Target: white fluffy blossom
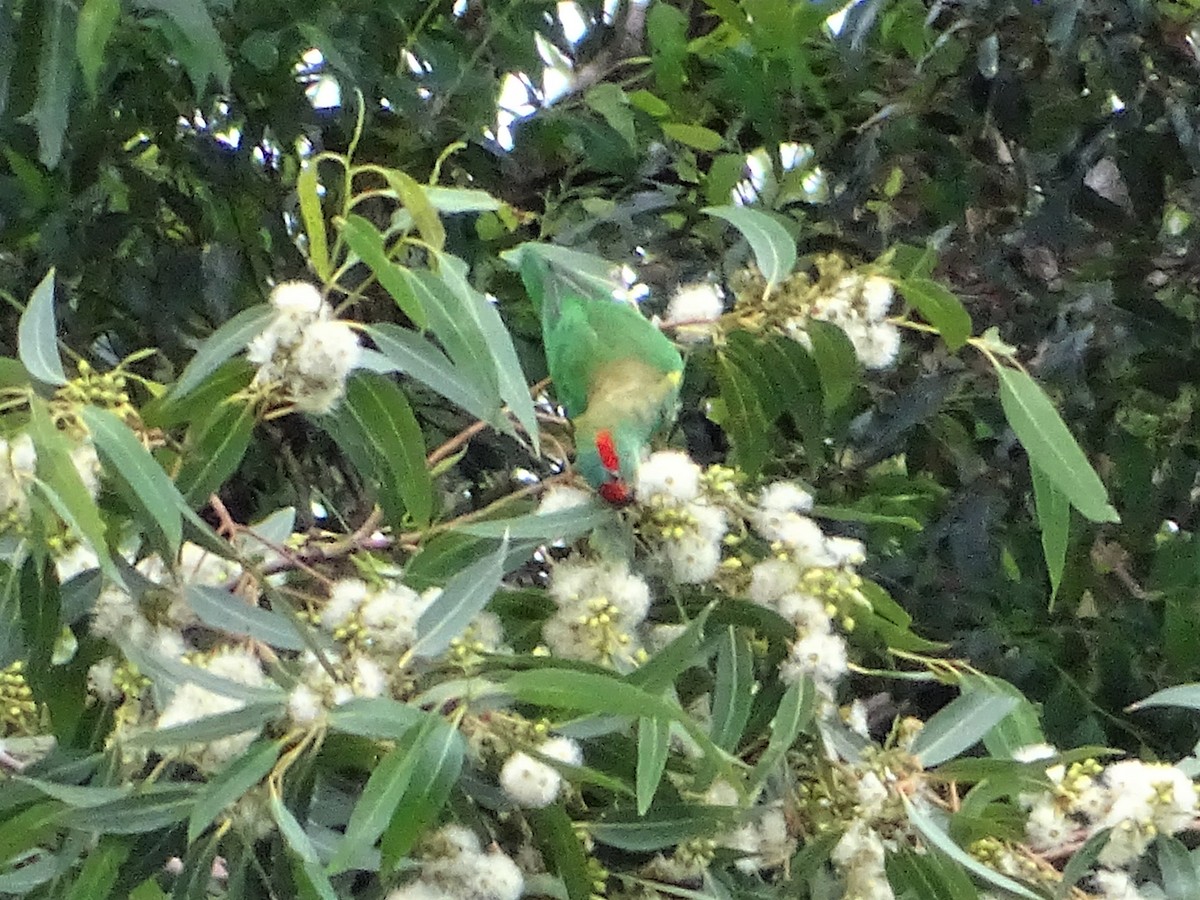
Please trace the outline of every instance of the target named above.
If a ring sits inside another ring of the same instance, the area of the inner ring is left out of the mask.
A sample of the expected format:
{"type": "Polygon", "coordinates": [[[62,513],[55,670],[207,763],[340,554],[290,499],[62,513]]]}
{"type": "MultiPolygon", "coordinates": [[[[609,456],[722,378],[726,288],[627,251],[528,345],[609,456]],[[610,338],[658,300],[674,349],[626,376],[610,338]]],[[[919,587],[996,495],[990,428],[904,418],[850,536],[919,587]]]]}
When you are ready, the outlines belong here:
{"type": "Polygon", "coordinates": [[[1197,814],[1197,794],[1195,785],[1182,771],[1171,765],[1142,762],[1138,760],[1123,760],[1106,767],[1103,779],[1110,803],[1096,825],[1098,829],[1111,828],[1110,839],[1097,858],[1102,865],[1117,867],[1126,865],[1142,853],[1158,833],[1174,834],[1189,824],[1197,814]]]}
{"type": "Polygon", "coordinates": [[[895,363],[900,347],[900,330],[885,320],[894,296],[894,288],[889,280],[879,275],[867,276],[859,272],[848,272],[840,277],[828,292],[816,300],[807,316],[797,316],[785,322],[784,331],[794,340],[811,350],[811,339],[806,328],[808,318],[829,322],[842,330],[850,341],[860,362],[868,369],[885,369],[895,363]]]}
{"type": "Polygon", "coordinates": [[[1137,888],[1132,878],[1125,871],[1112,871],[1101,869],[1092,876],[1100,893],[1100,900],[1144,900],[1144,895],[1137,888]]]}
{"type": "MultiPolygon", "coordinates": [[[[552,766],[524,752],[519,751],[508,758],[502,767],[500,774],[500,786],[514,803],[523,808],[542,808],[554,802],[559,795],[562,784],[561,774],[552,766]]],[[[547,757],[569,765],[577,766],[582,764],[583,759],[581,750],[576,742],[568,738],[558,737],[546,741],[538,748],[538,752],[547,757]]]]}
{"type": "Polygon", "coordinates": [[[358,579],[344,579],[335,583],[321,612],[319,621],[323,629],[337,637],[343,637],[352,630],[359,629],[363,643],[377,650],[389,654],[399,654],[406,650],[415,642],[417,624],[421,615],[428,607],[435,595],[430,592],[423,596],[400,582],[389,581],[378,587],[373,587],[358,579]]]}
{"type": "Polygon", "coordinates": [[[37,455],[31,437],[26,433],[21,433],[9,440],[0,438],[0,515],[11,521],[26,521],[29,516],[28,490],[36,472],[37,455]]]}
{"type": "Polygon", "coordinates": [[[543,640],[556,656],[609,664],[626,670],[635,665],[641,648],[640,627],[648,612],[651,599],[649,587],[645,580],[629,571],[625,562],[593,562],[570,560],[557,564],[553,572],[549,593],[559,609],[543,624],[543,640]]]}
{"type": "Polygon", "coordinates": [[[659,451],[650,455],[639,467],[637,475],[636,494],[641,503],[665,502],[684,503],[695,500],[700,496],[701,486],[700,482],[701,468],[685,453],[678,451],[659,451]]]}
{"type": "Polygon", "coordinates": [[[679,287],[667,306],[665,323],[675,326],[675,338],[683,343],[697,343],[708,339],[714,331],[716,321],[722,314],[724,307],[723,293],[718,286],[706,283],[698,283],[679,287]]]}
{"type": "Polygon", "coordinates": [[[302,282],[290,282],[277,286],[270,299],[277,313],[265,330],[251,341],[247,349],[247,359],[259,367],[254,384],[271,388],[301,410],[318,413],[330,412],[344,393],[345,380],[360,361],[362,352],[357,333],[348,323],[331,319],[331,310],[313,285],[302,282]]]}
{"type": "Polygon", "coordinates": [[[782,596],[795,590],[799,582],[800,572],[796,565],[789,560],[772,557],[755,564],[751,570],[751,581],[746,595],[755,602],[764,605],[772,605],[782,596]]]}
{"type": "Polygon", "coordinates": [[[837,634],[815,632],[804,636],[792,644],[788,656],[780,666],[780,678],[786,683],[793,683],[806,675],[811,677],[818,687],[828,690],[847,672],[848,658],[844,640],[837,634]]]}
{"type": "Polygon", "coordinates": [[[813,497],[809,492],[792,482],[780,481],[769,485],[761,491],[758,505],[760,510],[785,513],[790,512],[809,512],[813,507],[813,497]]]}
{"type": "Polygon", "coordinates": [[[481,851],[477,836],[461,826],[449,825],[434,834],[424,841],[426,854],[422,859],[420,877],[416,882],[389,895],[389,900],[429,900],[445,898],[456,900],[518,900],[524,892],[524,876],[513,860],[497,848],[481,851]]]}
{"type": "Polygon", "coordinates": [[[537,515],[545,515],[578,507],[591,502],[592,496],[591,492],[567,485],[553,485],[544,493],[536,511],[537,515]]]}
{"type": "MultiPolygon", "coordinates": [[[[244,701],[211,691],[192,682],[186,682],[178,687],[157,720],[156,727],[162,729],[185,724],[214,715],[239,709],[245,705],[244,701]]],[[[253,654],[239,648],[221,648],[202,665],[211,673],[224,679],[253,687],[263,687],[267,682],[259,661],[253,654]]],[[[231,736],[186,747],[185,756],[204,772],[214,772],[244,751],[257,735],[257,731],[247,731],[231,736]]]]}
{"type": "Polygon", "coordinates": [[[842,836],[832,850],[830,858],[845,880],[845,897],[857,900],[894,900],[894,894],[887,880],[885,869],[885,850],[882,839],[876,831],[860,819],[854,821],[842,836]]]}

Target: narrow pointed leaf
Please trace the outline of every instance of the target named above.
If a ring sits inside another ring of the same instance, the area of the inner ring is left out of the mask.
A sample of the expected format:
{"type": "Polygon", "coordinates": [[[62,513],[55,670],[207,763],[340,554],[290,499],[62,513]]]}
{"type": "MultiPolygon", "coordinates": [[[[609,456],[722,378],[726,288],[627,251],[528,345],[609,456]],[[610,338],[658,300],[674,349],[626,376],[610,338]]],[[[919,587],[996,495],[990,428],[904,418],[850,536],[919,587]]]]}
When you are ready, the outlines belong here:
{"type": "Polygon", "coordinates": [[[82,409],[82,416],[107,472],[113,473],[123,480],[139,503],[143,519],[151,521],[158,527],[172,552],[177,552],[182,540],[181,510],[187,506],[172,481],[129,428],[111,413],[91,406],[82,409]]]}
{"type": "Polygon", "coordinates": [[[242,351],[252,339],[265,330],[274,315],[274,309],[267,303],[245,309],[225,323],[206,340],[185,368],[169,395],[171,402],[180,400],[195,389],[224,363],[236,354],[242,351]]]}
{"type": "Polygon", "coordinates": [[[636,782],[637,807],[639,815],[644,815],[649,809],[662,778],[670,747],[670,720],[647,717],[641,717],[638,723],[636,782]]]}
{"type": "MultiPolygon", "coordinates": [[[[55,169],[62,159],[75,75],[75,29],[77,14],[75,4],[62,0],[41,0],[41,45],[37,68],[37,83],[35,100],[29,115],[38,135],[38,159],[48,169],[55,169]]],[[[32,4],[26,4],[25,9],[32,15],[32,4]]]]}
{"type": "Polygon", "coordinates": [[[418,328],[426,328],[428,320],[425,305],[413,290],[409,271],[389,258],[381,235],[367,220],[355,215],[351,215],[337,221],[338,228],[351,249],[376,277],[381,285],[391,296],[401,310],[418,328]]]}
{"type": "Polygon", "coordinates": [[[216,630],[252,638],[277,649],[290,650],[304,650],[307,645],[290,618],[280,612],[249,605],[243,597],[222,589],[198,584],[187,584],[184,589],[189,607],[203,623],[216,630]]]}
{"type": "Polygon", "coordinates": [[[711,735],[714,743],[726,750],[734,751],[740,741],[751,712],[756,681],[753,672],[753,652],[747,639],[733,626],[728,626],[721,636],[717,655],[716,676],[712,697],[712,722],[711,735]]]}
{"type": "Polygon", "coordinates": [[[1030,464],[1035,503],[1044,556],[1047,567],[1051,590],[1048,609],[1052,610],[1063,577],[1069,540],[1070,506],[1066,498],[1042,472],[1037,466],[1030,464]]]}
{"type": "Polygon", "coordinates": [[[768,745],[755,767],[751,785],[760,785],[769,777],[774,768],[784,757],[801,732],[812,720],[816,706],[816,688],[811,680],[806,676],[788,686],[771,721],[768,745]]]}
{"type": "Polygon", "coordinates": [[[120,16],[120,0],[85,0],[79,12],[76,33],[76,53],[88,92],[94,97],[96,93],[98,75],[103,63],[105,50],[120,16]]]}
{"type": "Polygon", "coordinates": [[[462,772],[465,755],[465,743],[459,732],[446,723],[438,721],[428,739],[420,744],[413,777],[381,840],[381,847],[384,865],[390,868],[410,852],[427,828],[436,822],[462,772]]]}
{"type": "Polygon", "coordinates": [[[1000,399],[1006,418],[1029,455],[1030,460],[1079,512],[1093,522],[1119,522],[1119,516],[1109,502],[1106,488],[1043,389],[1024,371],[997,362],[996,367],[1000,383],[1000,399]]]}
{"type": "Polygon", "coordinates": [[[473,563],[449,581],[440,595],[420,616],[417,626],[418,639],[413,649],[414,655],[424,658],[438,657],[448,648],[453,640],[464,632],[470,623],[484,608],[499,587],[505,571],[505,562],[510,544],[506,536],[492,554],[473,563]]]}
{"type": "Polygon", "coordinates": [[[328,282],[332,273],[325,222],[321,201],[318,165],[317,160],[309,160],[303,163],[297,178],[296,188],[301,217],[308,242],[308,253],[309,261],[317,275],[323,283],[328,282]]]}
{"type": "Polygon", "coordinates": [[[913,277],[900,282],[900,288],[905,297],[927,322],[937,330],[950,351],[955,351],[962,347],[971,335],[973,326],[970,316],[957,297],[943,285],[931,279],[919,277],[913,277]]]}
{"type": "Polygon", "coordinates": [[[1020,698],[1004,693],[989,692],[984,690],[972,690],[962,694],[929,719],[912,744],[912,753],[927,767],[932,767],[955,757],[979,741],[1020,703],[1020,698]]]}
{"type": "Polygon", "coordinates": [[[237,800],[258,783],[272,770],[283,748],[283,741],[270,741],[250,748],[203,786],[190,813],[188,823],[188,840],[193,843],[225,808],[237,800]]]}

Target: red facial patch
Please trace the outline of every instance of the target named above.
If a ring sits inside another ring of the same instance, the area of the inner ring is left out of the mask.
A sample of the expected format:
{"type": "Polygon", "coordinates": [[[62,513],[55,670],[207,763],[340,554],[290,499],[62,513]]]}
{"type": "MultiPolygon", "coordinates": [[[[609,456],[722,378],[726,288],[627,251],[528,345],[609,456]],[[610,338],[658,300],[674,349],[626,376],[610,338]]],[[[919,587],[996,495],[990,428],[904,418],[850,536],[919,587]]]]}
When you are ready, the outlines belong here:
{"type": "Polygon", "coordinates": [[[603,499],[614,506],[625,506],[632,502],[633,494],[628,484],[622,481],[610,481],[600,486],[598,492],[603,499]]]}
{"type": "Polygon", "coordinates": [[[611,432],[605,429],[597,432],[595,442],[596,448],[603,466],[610,472],[615,473],[619,471],[619,460],[611,432]]]}

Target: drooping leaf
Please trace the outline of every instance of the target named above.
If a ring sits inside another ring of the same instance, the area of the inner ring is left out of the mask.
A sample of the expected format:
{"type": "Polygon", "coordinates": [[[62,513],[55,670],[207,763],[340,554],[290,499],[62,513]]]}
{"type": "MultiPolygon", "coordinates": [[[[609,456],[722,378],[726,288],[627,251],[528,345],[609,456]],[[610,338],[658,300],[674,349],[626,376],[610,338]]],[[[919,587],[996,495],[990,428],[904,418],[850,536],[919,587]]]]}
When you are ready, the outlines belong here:
{"type": "Polygon", "coordinates": [[[444,248],[446,237],[445,228],[423,187],[410,176],[403,172],[395,169],[385,169],[384,174],[390,187],[411,217],[419,232],[423,241],[436,253],[444,248]]]}
{"type": "Polygon", "coordinates": [[[696,835],[714,833],[731,822],[737,816],[737,808],[691,804],[670,806],[654,810],[647,815],[633,815],[634,810],[613,813],[587,823],[587,831],[596,841],[618,849],[636,852],[648,852],[676,845],[696,835]]]}
{"type": "Polygon", "coordinates": [[[75,31],[78,7],[66,0],[41,0],[41,44],[37,68],[37,89],[33,107],[29,114],[38,136],[38,159],[48,169],[56,168],[62,158],[75,76],[75,31]]]}
{"type": "Polygon", "coordinates": [[[775,287],[794,270],[797,258],[795,240],[781,224],[767,213],[739,206],[707,207],[702,212],[725,220],[739,230],[749,243],[754,254],[758,267],[770,288],[775,287]]]}
{"type": "Polygon", "coordinates": [[[21,362],[30,375],[46,384],[59,386],[68,382],[57,346],[57,326],[54,309],[54,285],[55,271],[52,267],[33,292],[29,302],[19,321],[18,330],[18,354],[21,362]]]}
{"type": "Polygon", "coordinates": [[[223,485],[237,470],[249,446],[256,420],[253,406],[249,404],[240,405],[228,404],[218,408],[195,429],[194,443],[186,448],[184,461],[177,476],[178,488],[190,506],[196,508],[206,503],[211,494],[223,485]]]}
{"type": "Polygon", "coordinates": [[[800,733],[812,720],[816,706],[816,688],[810,678],[805,676],[787,687],[770,724],[770,734],[767,748],[757,762],[751,781],[753,785],[762,784],[770,775],[775,767],[784,757],[800,733]]]}
{"type": "Polygon", "coordinates": [[[404,394],[387,376],[358,372],[348,380],[345,399],[333,413],[318,420],[353,462],[363,480],[375,490],[388,521],[400,526],[406,512],[419,528],[429,524],[433,510],[433,486],[426,464],[424,436],[404,394]]]}
{"type": "Polygon", "coordinates": [[[79,11],[76,33],[76,53],[88,92],[94,97],[97,89],[97,81],[108,42],[112,35],[120,15],[120,0],[85,0],[79,11]]]}
{"type": "Polygon", "coordinates": [[[639,815],[645,815],[649,809],[663,776],[670,747],[670,721],[649,717],[641,717],[638,722],[636,778],[637,809],[639,815]]]}
{"type": "Polygon", "coordinates": [[[816,364],[819,374],[826,413],[831,414],[843,405],[861,381],[861,367],[851,343],[843,330],[832,323],[810,319],[805,325],[809,338],[809,352],[816,364]]]}
{"type": "Polygon", "coordinates": [[[190,811],[198,791],[198,784],[177,784],[147,785],[136,794],[104,804],[75,810],[64,822],[70,829],[107,834],[136,834],[157,831],[184,820],[190,811]]]}
{"type": "Polygon", "coordinates": [[[495,551],[464,569],[446,584],[445,588],[421,615],[417,625],[417,641],[412,651],[418,657],[429,658],[441,655],[450,645],[453,640],[464,632],[472,620],[481,612],[498,588],[505,572],[505,563],[510,545],[506,535],[495,551]]]}
{"type": "Polygon", "coordinates": [[[173,44],[173,49],[191,80],[195,95],[198,99],[213,79],[220,90],[228,91],[232,68],[225,52],[225,45],[203,0],[134,0],[134,5],[144,12],[161,17],[170,27],[162,28],[173,44]]]}
{"type": "Polygon", "coordinates": [[[256,746],[252,746],[204,785],[197,798],[188,818],[188,840],[193,843],[225,808],[234,802],[262,780],[273,768],[283,749],[283,741],[262,741],[256,746]]]}
{"type": "Polygon", "coordinates": [[[483,538],[501,539],[507,534],[510,539],[516,541],[529,540],[547,543],[562,541],[569,543],[577,538],[613,521],[615,514],[613,509],[596,501],[589,501],[581,505],[549,513],[534,513],[513,518],[497,519],[459,525],[455,531],[483,538]]]}
{"type": "Polygon", "coordinates": [[[139,505],[141,517],[158,528],[173,555],[177,552],[182,541],[182,527],[181,510],[187,507],[172,481],[129,428],[113,414],[95,407],[88,406],[83,409],[81,414],[107,472],[122,479],[139,505]]]}
{"type": "Polygon", "coordinates": [[[1085,517],[1094,522],[1118,522],[1120,517],[1110,504],[1105,487],[1044,390],[1025,371],[1002,364],[997,360],[996,367],[1000,383],[1000,399],[1007,419],[1029,456],[1031,464],[1037,467],[1051,484],[1085,517]]]}
{"type": "Polygon", "coordinates": [[[733,444],[738,463],[741,469],[751,476],[757,473],[765,460],[769,449],[766,430],[770,424],[766,419],[750,378],[726,356],[720,356],[718,362],[718,381],[724,406],[724,420],[721,424],[733,444]]]}
{"type": "Polygon", "coordinates": [[[390,259],[380,234],[365,218],[350,214],[336,223],[342,235],[353,251],[372,272],[400,309],[419,328],[425,328],[428,323],[425,306],[414,292],[409,271],[390,259]]]}
{"type": "Polygon", "coordinates": [[[740,741],[750,716],[756,685],[753,670],[753,652],[747,639],[733,626],[728,626],[721,635],[716,662],[716,676],[712,697],[712,722],[711,735],[714,743],[726,750],[734,751],[740,741]]]}
{"type": "Polygon", "coordinates": [[[1048,607],[1052,610],[1063,577],[1069,540],[1070,507],[1064,495],[1049,480],[1035,464],[1030,464],[1035,503],[1043,550],[1050,582],[1051,590],[1048,607]]]}
{"type": "Polygon", "coordinates": [[[412,779],[381,839],[381,846],[384,866],[390,868],[408,854],[426,829],[436,821],[460,776],[465,756],[465,743],[460,733],[447,723],[439,721],[426,740],[419,743],[412,779]]]}

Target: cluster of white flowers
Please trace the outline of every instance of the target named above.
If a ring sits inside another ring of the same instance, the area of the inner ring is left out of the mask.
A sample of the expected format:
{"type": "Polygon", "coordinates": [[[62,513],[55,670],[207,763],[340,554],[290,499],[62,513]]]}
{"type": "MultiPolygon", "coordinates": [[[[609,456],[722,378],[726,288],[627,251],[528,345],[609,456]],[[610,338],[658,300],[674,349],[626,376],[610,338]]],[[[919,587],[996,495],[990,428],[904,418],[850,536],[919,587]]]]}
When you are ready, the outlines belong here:
{"type": "MultiPolygon", "coordinates": [[[[240,709],[245,705],[244,701],[212,691],[195,683],[188,682],[177,687],[157,719],[156,728],[163,729],[181,725],[211,716],[240,709]]],[[[212,674],[233,682],[254,687],[263,687],[268,683],[258,659],[247,650],[231,647],[222,647],[197,664],[212,674]]],[[[202,743],[185,745],[180,756],[207,773],[215,772],[245,751],[257,735],[258,731],[249,731],[202,743]]]]}
{"type": "Polygon", "coordinates": [[[715,575],[721,563],[722,541],[728,530],[728,516],[726,510],[712,502],[704,490],[701,468],[684,453],[676,451],[662,451],[652,454],[638,469],[636,493],[639,502],[648,512],[650,521],[661,538],[661,551],[669,563],[675,580],[681,583],[700,583],[708,581],[715,575]]]}
{"type": "Polygon", "coordinates": [[[877,831],[860,819],[854,821],[841,837],[831,853],[831,859],[845,880],[844,900],[895,900],[895,896],[886,876],[885,865],[885,845],[877,831]]]}
{"type": "Polygon", "coordinates": [[[520,869],[511,858],[494,846],[484,851],[475,833],[459,825],[448,825],[428,837],[424,842],[419,878],[389,893],[386,900],[518,900],[524,892],[524,878],[520,869]]]}
{"type": "Polygon", "coordinates": [[[374,587],[363,580],[350,578],[335,582],[320,613],[319,623],[323,630],[340,640],[349,640],[383,655],[395,656],[409,649],[416,640],[418,619],[441,592],[435,589],[422,594],[397,581],[390,580],[374,587]]]}
{"type": "Polygon", "coordinates": [[[561,657],[605,664],[621,670],[634,669],[644,653],[640,630],[651,604],[651,594],[647,581],[630,571],[626,562],[594,562],[581,559],[570,559],[557,564],[553,570],[549,592],[557,607],[542,629],[543,640],[553,654],[561,657]]]}
{"type": "Polygon", "coordinates": [[[274,287],[270,300],[276,311],[274,318],[265,330],[251,341],[247,349],[247,359],[258,367],[254,384],[277,391],[299,410],[324,414],[334,409],[344,393],[346,379],[359,362],[362,352],[357,333],[347,322],[331,319],[332,311],[315,287],[307,282],[287,282],[274,287]]]}
{"type": "Polygon", "coordinates": [[[720,287],[708,282],[681,286],[674,294],[667,307],[664,324],[673,327],[674,338],[681,343],[690,344],[699,343],[711,338],[716,329],[717,322],[724,310],[724,297],[720,287]]]}
{"type": "MultiPolygon", "coordinates": [[[[717,846],[738,851],[743,855],[734,863],[741,871],[749,873],[776,868],[785,864],[795,852],[797,842],[789,833],[782,806],[779,802],[766,803],[760,802],[750,808],[744,820],[730,830],[714,839],[717,846]]],[[[740,803],[736,790],[727,782],[718,780],[706,791],[703,799],[706,804],[718,806],[736,806],[740,803]]]]}
{"type": "Polygon", "coordinates": [[[868,369],[885,369],[894,363],[900,348],[900,333],[898,328],[885,320],[894,296],[894,289],[890,280],[878,275],[867,276],[859,272],[848,272],[839,278],[833,288],[815,302],[806,317],[796,317],[786,322],[785,329],[789,336],[803,344],[810,345],[805,323],[809,318],[829,322],[840,328],[849,338],[861,363],[868,369]]]}
{"type": "MultiPolygon", "coordinates": [[[[0,438],[0,531],[29,521],[29,491],[35,477],[37,464],[37,452],[29,433],[21,432],[8,439],[0,438]]],[[[73,444],[70,453],[71,461],[85,488],[93,500],[99,495],[101,465],[94,446],[89,438],[85,437],[73,444]]],[[[65,581],[81,571],[95,567],[97,559],[87,547],[74,540],[63,546],[56,559],[60,581],[65,581]]]]}
{"type": "MultiPolygon", "coordinates": [[[[1129,866],[1139,858],[1158,834],[1174,834],[1189,826],[1200,812],[1196,784],[1183,772],[1173,765],[1129,759],[1103,766],[1093,760],[1048,766],[1046,773],[1054,788],[1047,792],[1021,795],[1020,802],[1028,812],[1026,831],[1031,847],[1044,851],[1109,828],[1109,838],[1096,860],[1101,866],[1115,870],[1129,866]]],[[[1032,762],[1056,755],[1054,748],[1038,744],[1014,754],[1019,761],[1032,762]]],[[[1108,878],[1113,885],[1124,884],[1119,877],[1108,878]]]]}
{"type": "MultiPolygon", "coordinates": [[[[522,751],[518,751],[509,756],[501,768],[499,779],[501,787],[513,803],[524,808],[542,808],[554,802],[559,796],[562,786],[562,777],[556,768],[522,751]]],[[[540,756],[571,766],[580,766],[583,762],[583,754],[577,742],[565,737],[556,737],[545,741],[536,748],[540,756]]]]}
{"type": "Polygon", "coordinates": [[[781,667],[781,677],[789,683],[808,675],[825,696],[832,697],[834,687],[847,670],[848,661],[845,640],[834,631],[832,615],[837,611],[834,599],[863,603],[852,568],[866,559],[862,543],[848,538],[825,535],[815,521],[803,514],[812,509],[812,496],[791,482],[777,482],[764,489],[750,519],[759,536],[772,543],[777,555],[754,564],[747,593],[749,598],[778,612],[797,627],[797,637],[781,667]]]}

